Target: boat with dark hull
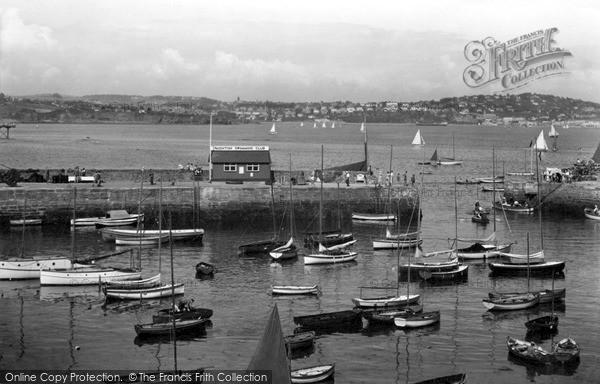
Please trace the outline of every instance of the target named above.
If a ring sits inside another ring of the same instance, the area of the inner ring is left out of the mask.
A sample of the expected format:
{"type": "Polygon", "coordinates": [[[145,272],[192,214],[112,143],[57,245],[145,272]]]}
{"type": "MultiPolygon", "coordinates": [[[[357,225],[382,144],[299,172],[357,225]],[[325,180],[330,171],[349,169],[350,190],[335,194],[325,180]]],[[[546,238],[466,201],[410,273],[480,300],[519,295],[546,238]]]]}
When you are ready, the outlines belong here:
{"type": "Polygon", "coordinates": [[[303,327],[310,328],[327,328],[341,326],[355,323],[361,321],[361,310],[354,309],[352,310],[347,310],[332,312],[311,315],[297,316],[293,318],[294,323],[303,327]]]}
{"type": "Polygon", "coordinates": [[[554,360],[554,356],[549,352],[545,350],[533,342],[521,340],[507,336],[507,343],[509,354],[522,360],[535,364],[551,364],[554,360]]]}
{"type": "Polygon", "coordinates": [[[174,331],[177,335],[182,334],[196,332],[199,328],[203,328],[208,319],[202,318],[197,319],[191,319],[187,320],[181,319],[176,319],[174,322],[172,321],[158,323],[138,324],[134,325],[134,328],[139,337],[143,337],[162,336],[171,335],[174,331]]]}
{"type": "MultiPolygon", "coordinates": [[[[185,311],[175,312],[175,320],[190,320],[202,318],[206,319],[210,319],[213,314],[213,310],[206,308],[191,308],[185,311]]],[[[172,308],[166,308],[158,311],[152,317],[152,323],[163,323],[172,321],[173,316],[173,312],[172,308]]]]}
{"type": "Polygon", "coordinates": [[[467,381],[467,373],[461,373],[457,374],[439,377],[423,381],[420,381],[414,384],[465,384],[467,381]]]}

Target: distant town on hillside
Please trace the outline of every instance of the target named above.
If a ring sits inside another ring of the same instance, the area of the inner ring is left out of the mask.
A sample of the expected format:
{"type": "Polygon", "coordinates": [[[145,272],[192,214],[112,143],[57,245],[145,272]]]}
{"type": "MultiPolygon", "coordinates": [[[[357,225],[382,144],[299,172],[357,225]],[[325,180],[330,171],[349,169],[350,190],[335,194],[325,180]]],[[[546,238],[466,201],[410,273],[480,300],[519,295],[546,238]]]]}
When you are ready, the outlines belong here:
{"type": "Polygon", "coordinates": [[[446,124],[517,125],[548,125],[552,123],[560,125],[600,127],[600,104],[562,97],[532,93],[480,95],[442,98],[438,100],[412,102],[386,101],[359,103],[350,101],[316,102],[284,102],[239,100],[227,102],[202,97],[109,95],[72,96],[56,94],[44,94],[28,96],[10,96],[0,93],[0,118],[18,123],[108,123],[171,124],[208,124],[212,113],[214,124],[246,124],[277,121],[336,121],[357,123],[365,121],[372,123],[446,124]]]}

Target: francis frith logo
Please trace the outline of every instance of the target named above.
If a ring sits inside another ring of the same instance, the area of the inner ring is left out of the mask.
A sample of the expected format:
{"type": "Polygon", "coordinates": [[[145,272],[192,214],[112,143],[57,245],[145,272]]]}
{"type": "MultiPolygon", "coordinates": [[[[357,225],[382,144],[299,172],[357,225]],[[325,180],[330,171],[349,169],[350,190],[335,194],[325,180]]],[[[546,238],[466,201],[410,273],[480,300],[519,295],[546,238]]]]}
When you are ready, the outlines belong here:
{"type": "Polygon", "coordinates": [[[536,80],[547,77],[567,73],[564,57],[572,55],[569,51],[559,48],[554,38],[558,31],[557,27],[543,30],[539,30],[517,37],[502,43],[489,36],[481,41],[473,41],[467,44],[464,51],[465,58],[471,63],[465,70],[463,74],[463,79],[466,85],[472,88],[477,88],[487,85],[499,84],[501,91],[506,91],[524,86],[536,80]]]}

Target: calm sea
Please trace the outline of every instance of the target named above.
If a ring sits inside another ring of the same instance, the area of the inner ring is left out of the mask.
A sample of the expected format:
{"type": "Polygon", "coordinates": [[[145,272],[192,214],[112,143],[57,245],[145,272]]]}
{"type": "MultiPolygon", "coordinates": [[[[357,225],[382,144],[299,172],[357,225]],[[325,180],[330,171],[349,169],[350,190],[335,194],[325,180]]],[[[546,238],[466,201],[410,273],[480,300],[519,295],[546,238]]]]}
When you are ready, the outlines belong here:
{"type": "MultiPolygon", "coordinates": [[[[497,314],[486,311],[481,302],[490,291],[527,290],[526,277],[491,277],[486,263],[470,262],[468,282],[442,286],[412,281],[409,291],[421,293],[425,310],[441,310],[442,318],[438,327],[407,332],[391,327],[370,327],[365,321],[363,329],[320,335],[314,349],[292,360],[292,368],[335,362],[337,383],[407,383],[467,371],[470,383],[568,383],[597,382],[600,363],[600,279],[600,224],[578,216],[565,217],[544,211],[541,231],[537,214],[496,216],[496,230],[501,241],[516,242],[512,251],[526,253],[528,236],[531,252],[538,250],[542,233],[547,260],[566,260],[566,277],[554,281],[556,288],[567,287],[566,303],[553,308],[560,318],[559,332],[554,338],[572,337],[581,345],[581,363],[575,367],[534,367],[508,357],[506,337],[526,338],[524,323],[531,318],[551,313],[551,306],[497,314]]],[[[178,368],[212,367],[216,369],[243,369],[248,365],[273,304],[277,303],[284,333],[294,332],[293,316],[348,309],[360,292],[359,286],[395,285],[397,254],[371,250],[371,239],[383,235],[383,226],[347,223],[343,226],[355,234],[359,256],[356,263],[327,266],[304,266],[302,258],[284,263],[272,263],[268,255],[251,257],[237,255],[237,244],[270,236],[271,223],[254,223],[249,227],[207,227],[202,247],[176,243],[174,249],[162,248],[162,274],[168,278],[171,252],[176,280],[185,282],[186,297],[194,297],[196,305],[214,309],[212,323],[203,334],[177,342],[178,368]],[[269,292],[272,284],[320,285],[323,294],[317,297],[273,297],[269,292]],[[194,265],[202,260],[217,266],[214,279],[196,280],[194,265]]],[[[168,301],[105,303],[97,288],[41,287],[37,281],[0,282],[0,369],[172,369],[174,344],[168,341],[148,343],[137,339],[132,325],[149,321],[154,310],[168,305],[168,301]]],[[[431,156],[436,147],[440,156],[451,156],[453,133],[455,157],[464,159],[463,166],[432,169],[425,168],[422,230],[425,251],[446,249],[457,231],[460,237],[488,237],[494,230],[493,222],[484,227],[471,222],[468,212],[477,200],[489,206],[493,197],[471,185],[457,187],[457,218],[455,214],[454,178],[492,177],[492,147],[497,155],[497,173],[529,170],[528,144],[541,130],[494,127],[419,127],[427,146],[416,149],[410,145],[417,126],[369,125],[369,157],[373,168],[388,169],[391,144],[394,173],[418,174],[422,169],[415,163],[431,156]]],[[[55,126],[42,126],[38,129],[60,133],[64,140],[81,144],[71,152],[65,144],[65,156],[84,166],[83,158],[77,157],[81,146],[89,146],[89,152],[101,145],[108,158],[98,160],[98,167],[123,168],[132,167],[165,168],[180,163],[199,162],[207,158],[208,128],[195,126],[55,126]],[[108,165],[113,150],[113,160],[126,158],[125,164],[108,165]],[[137,149],[123,154],[123,142],[129,143],[137,149]]],[[[215,144],[269,145],[277,169],[287,170],[289,153],[293,154],[294,169],[319,168],[321,143],[325,149],[325,167],[362,160],[362,139],[358,124],[316,130],[290,123],[278,126],[278,135],[268,136],[269,125],[216,127],[212,134],[215,144]]],[[[9,228],[0,234],[1,257],[20,255],[22,246],[26,255],[71,255],[71,234],[68,227],[27,229],[25,233],[9,228]]],[[[541,166],[567,166],[578,158],[591,157],[600,138],[600,131],[573,128],[559,132],[558,151],[544,154],[541,166]]],[[[95,229],[75,231],[75,254],[81,257],[114,253],[116,245],[104,242],[95,229]]],[[[159,271],[158,249],[143,249],[141,263],[145,276],[159,271]]],[[[25,138],[18,138],[17,129],[11,137],[28,142],[31,149],[47,138],[36,138],[36,126],[18,126],[25,138]]],[[[63,167],[38,152],[31,167],[63,167]]],[[[531,289],[551,288],[552,278],[531,278],[531,289]]],[[[129,266],[129,258],[124,255],[101,261],[104,265],[129,266]]],[[[314,223],[298,223],[298,230],[312,230],[314,223]]],[[[544,347],[549,349],[552,339],[536,339],[544,347]]],[[[19,144],[3,143],[2,150],[11,149],[19,144]]],[[[407,254],[400,254],[400,262],[407,261],[407,254]]]]}

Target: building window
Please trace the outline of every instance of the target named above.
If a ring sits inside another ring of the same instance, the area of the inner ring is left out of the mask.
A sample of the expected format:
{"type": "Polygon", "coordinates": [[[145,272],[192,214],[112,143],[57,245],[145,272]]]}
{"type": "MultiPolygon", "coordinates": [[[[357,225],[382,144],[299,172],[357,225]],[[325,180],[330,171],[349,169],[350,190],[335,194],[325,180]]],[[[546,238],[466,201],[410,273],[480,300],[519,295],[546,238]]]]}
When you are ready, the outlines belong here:
{"type": "Polygon", "coordinates": [[[246,171],[249,172],[259,172],[260,168],[259,164],[247,164],[246,167],[246,171]]]}
{"type": "Polygon", "coordinates": [[[236,172],[237,168],[237,165],[235,164],[224,164],[223,167],[224,172],[236,172]]]}

